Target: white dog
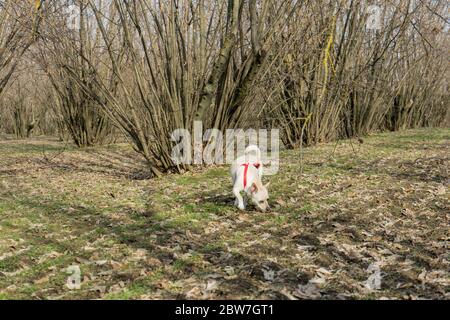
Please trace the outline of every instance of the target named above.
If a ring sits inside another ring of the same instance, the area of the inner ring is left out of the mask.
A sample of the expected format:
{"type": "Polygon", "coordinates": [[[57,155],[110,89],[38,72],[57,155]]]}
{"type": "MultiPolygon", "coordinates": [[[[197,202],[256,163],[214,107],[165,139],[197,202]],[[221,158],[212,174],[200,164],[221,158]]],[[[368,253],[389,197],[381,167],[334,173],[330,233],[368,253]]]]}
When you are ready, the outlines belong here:
{"type": "Polygon", "coordinates": [[[236,198],[235,204],[240,210],[245,210],[244,200],[240,191],[244,191],[250,198],[256,207],[263,212],[269,209],[268,200],[269,197],[267,188],[270,184],[262,185],[262,176],[263,168],[261,160],[261,153],[259,148],[255,145],[251,145],[245,149],[244,155],[236,159],[231,168],[231,174],[233,182],[233,193],[236,198]]]}

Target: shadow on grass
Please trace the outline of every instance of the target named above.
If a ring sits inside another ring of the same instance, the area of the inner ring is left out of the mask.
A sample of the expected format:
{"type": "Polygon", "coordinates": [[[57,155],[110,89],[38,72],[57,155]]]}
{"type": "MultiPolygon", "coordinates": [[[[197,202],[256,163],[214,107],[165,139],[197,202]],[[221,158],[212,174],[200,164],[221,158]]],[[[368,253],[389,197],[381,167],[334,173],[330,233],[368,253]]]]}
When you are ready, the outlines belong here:
{"type": "MultiPolygon", "coordinates": [[[[82,250],[85,245],[94,245],[96,240],[102,238],[130,249],[144,249],[150,257],[158,259],[162,265],[162,280],[167,281],[177,281],[196,277],[201,281],[206,281],[212,276],[220,281],[220,287],[215,294],[215,298],[253,297],[279,299],[287,299],[280,289],[285,288],[292,292],[296,290],[297,286],[306,284],[315,274],[303,271],[301,266],[292,268],[272,260],[259,259],[257,253],[264,253],[269,256],[278,257],[273,245],[266,245],[263,240],[252,246],[251,251],[246,253],[230,250],[228,240],[232,232],[245,231],[258,232],[255,225],[232,220],[232,216],[220,218],[236,224],[234,231],[207,234],[201,230],[170,223],[170,217],[162,217],[149,206],[145,211],[138,211],[126,206],[119,206],[105,212],[93,207],[79,206],[63,201],[47,201],[26,195],[15,194],[3,199],[18,206],[25,212],[38,210],[41,221],[67,227],[74,240],[60,240],[53,229],[51,238],[46,230],[22,230],[20,236],[28,246],[48,246],[67,255],[65,264],[79,264],[79,260],[91,260],[93,253],[107,254],[108,246],[99,246],[94,253],[82,250]],[[215,273],[185,260],[182,256],[187,253],[201,254],[204,263],[212,266],[215,273]],[[109,212],[119,212],[126,213],[128,219],[124,221],[112,218],[109,212]],[[268,283],[264,269],[276,273],[276,277],[268,283]],[[226,278],[226,273],[218,271],[227,269],[234,269],[235,276],[226,278]],[[178,252],[174,252],[174,247],[178,247],[178,252]]],[[[330,244],[321,244],[320,239],[334,232],[336,221],[345,227],[339,234],[350,234],[346,239],[356,245],[366,243],[368,239],[352,232],[350,225],[367,223],[350,214],[344,215],[338,212],[333,216],[327,215],[325,220],[320,216],[302,216],[293,221],[299,228],[295,234],[285,233],[281,230],[269,231],[280,243],[287,241],[300,246],[310,246],[310,251],[323,257],[315,263],[325,268],[338,261],[359,281],[365,280],[368,262],[347,255],[330,244]]],[[[138,267],[124,272],[112,272],[111,277],[101,285],[108,287],[124,281],[139,287],[138,292],[146,294],[158,291],[163,297],[176,299],[186,298],[185,294],[166,288],[161,288],[157,281],[140,276],[135,270],[154,268],[147,260],[138,262],[138,267]]],[[[227,195],[216,195],[207,192],[203,193],[204,202],[198,205],[207,209],[211,204],[223,206],[228,206],[233,199],[227,195]]],[[[412,252],[407,255],[428,269],[427,257],[435,258],[435,252],[421,250],[424,259],[412,252]]],[[[76,293],[76,298],[101,298],[105,295],[88,287],[76,293]]],[[[321,298],[336,298],[341,291],[338,286],[321,290],[321,298]]],[[[387,279],[391,291],[402,276],[391,273],[387,279]]],[[[50,293],[55,296],[68,293],[63,284],[59,287],[53,286],[50,293]]],[[[31,264],[34,262],[22,256],[16,261],[10,261],[12,265],[19,265],[21,260],[31,264]]],[[[44,298],[49,292],[36,288],[36,295],[44,298]]],[[[403,292],[420,293],[415,287],[410,289],[397,289],[403,292]]],[[[256,218],[267,219],[269,215],[246,214],[256,218]]],[[[436,286],[427,284],[427,290],[439,290],[436,286]]],[[[101,267],[97,267],[92,273],[102,273],[101,267]]],[[[16,284],[21,285],[21,279],[17,278],[16,284]]],[[[29,282],[37,279],[33,278],[24,280],[29,282]]],[[[416,283],[417,279],[411,279],[410,283],[416,283]]],[[[419,251],[417,244],[412,244],[419,251]]]]}
{"type": "Polygon", "coordinates": [[[441,157],[431,157],[419,158],[413,161],[409,160],[389,159],[390,160],[380,159],[371,161],[364,166],[358,165],[350,165],[346,167],[340,167],[346,171],[355,174],[365,174],[369,175],[373,174],[378,175],[387,175],[396,179],[423,182],[429,182],[442,183],[446,184],[450,182],[449,171],[450,157],[441,157]]]}
{"type": "Polygon", "coordinates": [[[18,154],[22,153],[28,157],[17,157],[9,159],[0,168],[0,175],[12,176],[19,174],[27,174],[30,170],[45,169],[75,173],[89,173],[134,180],[144,180],[152,177],[150,170],[142,158],[137,153],[128,153],[116,150],[92,149],[85,149],[81,150],[77,149],[72,150],[52,145],[32,145],[28,144],[18,145],[0,144],[0,154],[4,153],[5,155],[18,154]],[[57,156],[53,156],[56,152],[57,156]]]}
{"type": "Polygon", "coordinates": [[[72,160],[51,161],[57,166],[61,162],[64,168],[65,164],[70,166],[69,170],[73,172],[88,173],[100,174],[110,176],[124,178],[132,180],[144,180],[152,177],[150,170],[144,161],[139,155],[134,153],[130,154],[117,151],[96,151],[87,153],[92,156],[92,158],[82,157],[82,156],[72,160]]]}
{"type": "MultiPolygon", "coordinates": [[[[200,281],[207,281],[209,273],[185,261],[179,255],[190,252],[196,254],[201,254],[205,262],[223,270],[226,267],[235,269],[237,276],[231,279],[221,279],[221,289],[216,293],[218,297],[249,296],[249,297],[265,295],[275,298],[287,298],[281,294],[269,290],[265,292],[261,291],[260,281],[265,281],[262,269],[269,267],[281,272],[274,285],[290,286],[294,289],[300,278],[304,280],[305,274],[298,275],[297,271],[288,269],[269,261],[260,261],[255,257],[248,256],[237,252],[229,252],[221,234],[214,233],[195,237],[190,236],[187,228],[181,229],[178,225],[169,223],[168,218],[161,219],[158,214],[149,208],[146,212],[139,212],[127,207],[116,207],[115,211],[126,212],[129,219],[126,223],[109,217],[108,214],[91,207],[82,207],[60,201],[46,202],[39,199],[15,194],[12,201],[23,210],[31,209],[40,211],[43,217],[54,223],[68,227],[71,235],[77,237],[74,241],[58,240],[57,236],[48,237],[47,231],[32,230],[22,230],[20,237],[25,240],[26,244],[33,247],[44,246],[49,246],[67,255],[67,264],[79,264],[80,260],[90,260],[93,253],[83,251],[83,247],[93,243],[100,238],[104,238],[133,249],[145,249],[149,256],[156,258],[165,266],[171,266],[171,270],[164,269],[164,280],[176,281],[186,279],[196,275],[200,281]],[[174,251],[175,246],[179,248],[178,256],[174,251]]],[[[144,280],[139,275],[132,272],[127,274],[115,272],[105,285],[110,286],[126,279],[132,283],[144,280]]],[[[156,283],[145,282],[147,292],[159,290],[167,298],[187,298],[182,294],[173,292],[169,289],[161,290],[156,283]]],[[[79,298],[98,298],[102,297],[101,293],[87,289],[77,293],[79,298]]],[[[60,289],[53,288],[52,294],[56,295],[65,294],[65,289],[62,284],[60,289]]],[[[151,268],[146,261],[141,261],[139,268],[151,268]]],[[[107,250],[109,248],[98,247],[95,252],[107,250]]],[[[33,263],[25,257],[21,257],[22,262],[33,263]]],[[[45,297],[45,293],[36,293],[45,297]]],[[[26,279],[31,282],[36,279],[26,279]]],[[[191,229],[195,233],[199,230],[191,229]]]]}
{"type": "Polygon", "coordinates": [[[49,153],[53,153],[71,150],[75,150],[75,146],[70,146],[64,147],[64,145],[56,145],[55,143],[35,142],[36,143],[18,141],[16,142],[12,141],[2,142],[0,140],[0,154],[10,155],[13,154],[33,154],[42,153],[40,154],[49,153]]]}

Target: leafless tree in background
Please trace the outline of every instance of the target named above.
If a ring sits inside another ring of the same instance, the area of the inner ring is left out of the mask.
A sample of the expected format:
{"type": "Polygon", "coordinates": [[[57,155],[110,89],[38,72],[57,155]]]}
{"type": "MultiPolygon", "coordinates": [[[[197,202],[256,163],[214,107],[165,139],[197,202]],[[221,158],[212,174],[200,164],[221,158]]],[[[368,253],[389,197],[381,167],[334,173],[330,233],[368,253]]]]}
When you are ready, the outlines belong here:
{"type": "MultiPolygon", "coordinates": [[[[23,57],[31,46],[37,41],[39,33],[39,27],[42,19],[41,12],[41,4],[39,0],[34,3],[24,0],[12,1],[10,0],[0,1],[0,97],[8,85],[23,57]]],[[[18,137],[22,138],[30,135],[35,126],[35,122],[29,105],[28,104],[26,93],[21,88],[21,84],[18,84],[14,90],[18,90],[17,95],[9,95],[15,99],[7,101],[9,105],[2,100],[2,109],[0,109],[0,118],[3,122],[10,120],[10,127],[18,137]],[[7,112],[12,112],[12,119],[6,116],[7,112]]],[[[0,128],[6,127],[8,123],[1,123],[0,128]]]]}
{"type": "Polygon", "coordinates": [[[15,70],[21,58],[29,48],[37,39],[39,30],[39,26],[41,22],[40,5],[36,4],[34,7],[28,0],[5,0],[0,2],[0,94],[4,89],[15,70]]]}
{"type": "MultiPolygon", "coordinates": [[[[137,151],[145,157],[154,175],[168,171],[177,172],[188,169],[188,165],[176,165],[171,158],[171,132],[181,128],[191,130],[195,120],[201,120],[206,128],[280,128],[284,145],[293,147],[347,137],[361,136],[376,130],[394,130],[422,126],[439,126],[448,118],[449,44],[448,2],[443,0],[430,2],[411,0],[398,1],[382,0],[373,2],[350,0],[230,0],[224,1],[182,0],[76,0],[80,13],[79,26],[74,29],[68,27],[64,9],[70,2],[48,1],[44,3],[38,41],[15,46],[32,53],[28,57],[44,72],[49,89],[43,90],[41,99],[53,107],[55,118],[61,118],[76,143],[81,146],[105,142],[115,135],[111,125],[127,137],[137,151]],[[375,16],[371,8],[379,9],[375,16]]],[[[10,69],[3,67],[6,76],[10,69]]]]}
{"type": "MultiPolygon", "coordinates": [[[[394,130],[418,126],[437,125],[446,117],[448,101],[448,58],[445,53],[448,49],[448,25],[429,10],[421,1],[402,1],[398,6],[389,1],[378,2],[382,13],[380,28],[368,29],[368,7],[360,1],[309,1],[305,10],[297,13],[294,24],[288,26],[275,45],[281,49],[288,41],[292,45],[285,51],[283,62],[275,65],[268,78],[277,94],[264,95],[265,105],[270,105],[269,114],[277,113],[275,123],[284,130],[283,138],[286,145],[295,147],[302,143],[310,144],[337,138],[359,136],[378,129],[394,130]]],[[[449,9],[445,1],[435,2],[433,11],[444,12],[449,9]]]]}

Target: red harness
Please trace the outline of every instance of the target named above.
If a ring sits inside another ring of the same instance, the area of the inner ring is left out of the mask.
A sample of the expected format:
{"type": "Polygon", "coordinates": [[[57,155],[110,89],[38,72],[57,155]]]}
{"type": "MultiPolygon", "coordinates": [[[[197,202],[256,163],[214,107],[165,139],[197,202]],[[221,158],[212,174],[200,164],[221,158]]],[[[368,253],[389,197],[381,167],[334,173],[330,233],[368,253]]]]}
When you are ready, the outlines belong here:
{"type": "MultiPolygon", "coordinates": [[[[244,170],[244,188],[246,188],[247,184],[247,176],[248,168],[250,165],[250,163],[245,163],[247,164],[243,164],[241,165],[245,167],[244,170]]],[[[260,163],[254,163],[253,166],[257,169],[259,169],[260,165],[260,163]]]]}

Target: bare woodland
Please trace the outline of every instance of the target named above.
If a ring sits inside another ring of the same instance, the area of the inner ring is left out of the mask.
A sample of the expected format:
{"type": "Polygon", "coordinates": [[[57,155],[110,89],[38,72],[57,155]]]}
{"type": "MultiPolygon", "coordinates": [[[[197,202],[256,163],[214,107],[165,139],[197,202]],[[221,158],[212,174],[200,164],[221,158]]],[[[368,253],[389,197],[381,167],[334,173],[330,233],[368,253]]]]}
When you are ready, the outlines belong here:
{"type": "Polygon", "coordinates": [[[21,0],[0,0],[0,299],[449,299],[449,157],[450,3],[446,0],[21,0]],[[191,133],[199,120],[206,129],[279,129],[282,146],[278,174],[262,178],[270,184],[269,212],[235,208],[228,166],[179,164],[172,159],[174,129],[186,129],[191,133]],[[69,267],[78,267],[78,288],[71,288],[69,267]]]}
{"type": "Polygon", "coordinates": [[[85,0],[75,1],[80,13],[78,21],[69,21],[65,9],[72,1],[37,1],[35,6],[28,0],[16,1],[2,1],[0,13],[1,131],[22,138],[32,135],[49,134],[72,140],[79,147],[108,143],[123,136],[133,144],[135,150],[145,157],[154,175],[187,169],[173,164],[170,155],[172,144],[169,133],[178,128],[191,129],[195,120],[201,120],[210,128],[281,128],[283,143],[290,148],[343,138],[358,137],[377,130],[394,130],[424,126],[439,126],[448,119],[449,83],[447,1],[376,1],[380,9],[379,28],[368,28],[368,19],[372,18],[366,2],[350,0],[279,1],[235,0],[223,1],[187,0],[159,1],[85,0]]]}

